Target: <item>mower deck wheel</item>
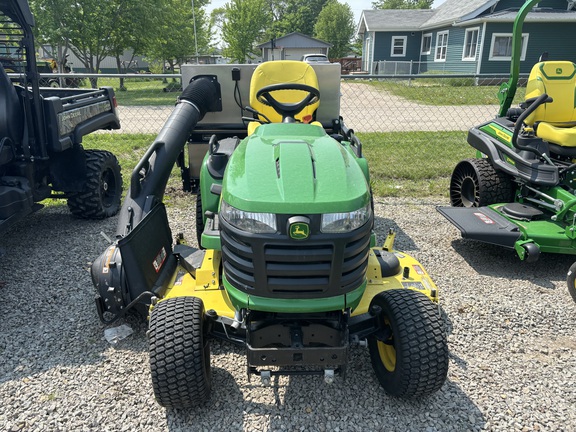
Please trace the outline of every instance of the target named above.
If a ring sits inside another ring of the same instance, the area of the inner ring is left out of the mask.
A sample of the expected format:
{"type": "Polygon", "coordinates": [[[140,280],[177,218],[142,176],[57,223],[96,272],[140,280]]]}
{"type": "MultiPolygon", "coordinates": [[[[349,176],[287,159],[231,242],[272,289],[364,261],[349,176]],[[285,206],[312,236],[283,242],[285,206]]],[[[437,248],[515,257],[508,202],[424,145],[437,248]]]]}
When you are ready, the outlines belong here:
{"type": "Polygon", "coordinates": [[[455,207],[479,207],[497,203],[510,202],[513,200],[513,194],[514,190],[513,185],[512,178],[503,172],[496,171],[487,159],[465,159],[460,162],[453,171],[450,183],[450,197],[451,205],[455,207]]]}
{"type": "Polygon", "coordinates": [[[567,274],[567,282],[568,290],[574,301],[575,303],[576,301],[576,262],[571,265],[567,274]]]}
{"type": "Polygon", "coordinates": [[[448,368],[448,347],[442,319],[439,314],[437,306],[424,295],[415,291],[398,289],[383,292],[374,297],[371,303],[381,309],[384,334],[390,334],[389,338],[383,341],[374,336],[367,339],[372,365],[379,382],[386,392],[394,396],[406,399],[414,399],[430,395],[440,389],[446,379],[448,368]]]}
{"type": "Polygon", "coordinates": [[[156,399],[159,404],[167,408],[189,408],[199,406],[208,400],[211,390],[210,349],[208,340],[206,336],[204,307],[201,299],[196,297],[176,297],[159,302],[154,308],[150,317],[149,333],[150,353],[150,365],[153,388],[156,399]]]}

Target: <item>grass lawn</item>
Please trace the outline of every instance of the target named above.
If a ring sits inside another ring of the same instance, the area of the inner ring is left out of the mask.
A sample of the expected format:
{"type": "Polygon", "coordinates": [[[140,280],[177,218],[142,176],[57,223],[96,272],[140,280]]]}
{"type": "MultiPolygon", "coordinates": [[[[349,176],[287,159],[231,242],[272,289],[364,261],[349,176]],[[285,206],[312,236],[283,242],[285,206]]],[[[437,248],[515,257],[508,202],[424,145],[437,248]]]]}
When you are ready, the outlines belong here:
{"type": "Polygon", "coordinates": [[[181,92],[179,91],[165,92],[164,88],[175,86],[179,88],[179,79],[175,84],[171,78],[165,84],[162,79],[140,78],[129,78],[124,80],[125,91],[119,91],[120,84],[118,78],[100,78],[98,81],[98,86],[110,86],[114,88],[117,101],[120,106],[144,106],[148,105],[153,106],[166,105],[173,106],[181,92]]]}
{"type": "MultiPolygon", "coordinates": [[[[441,79],[425,78],[411,81],[405,80],[394,80],[388,79],[380,81],[363,81],[347,80],[346,82],[351,84],[360,83],[368,84],[380,90],[389,92],[397,96],[416,102],[427,105],[445,106],[462,105],[499,105],[497,97],[499,86],[476,86],[468,84],[461,79],[441,79]]],[[[525,89],[521,87],[517,89],[513,104],[517,104],[524,99],[525,89]]]]}
{"type": "MultiPolygon", "coordinates": [[[[386,197],[410,197],[447,196],[450,175],[454,167],[461,159],[474,156],[475,152],[466,142],[466,132],[410,132],[406,133],[370,133],[358,134],[362,141],[364,154],[369,164],[374,195],[386,197]]],[[[124,190],[128,189],[130,175],[134,167],[156,137],[149,134],[118,134],[100,133],[87,136],[84,140],[84,147],[88,149],[100,149],[112,151],[118,158],[122,166],[124,190]]],[[[181,190],[179,169],[174,168],[167,189],[167,205],[170,205],[170,196],[181,190]]]]}
{"type": "Polygon", "coordinates": [[[417,132],[395,133],[370,133],[358,134],[363,143],[364,155],[368,161],[370,169],[372,188],[375,195],[385,197],[409,197],[448,196],[449,178],[456,164],[462,159],[475,156],[475,150],[466,143],[467,132],[417,132]]]}

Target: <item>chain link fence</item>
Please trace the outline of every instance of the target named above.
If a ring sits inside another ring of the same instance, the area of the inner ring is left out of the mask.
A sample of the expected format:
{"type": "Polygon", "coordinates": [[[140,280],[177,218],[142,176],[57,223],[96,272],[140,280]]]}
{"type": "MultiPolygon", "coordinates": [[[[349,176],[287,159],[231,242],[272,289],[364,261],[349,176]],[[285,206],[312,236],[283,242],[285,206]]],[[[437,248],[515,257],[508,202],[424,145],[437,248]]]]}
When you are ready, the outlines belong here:
{"type": "MultiPolygon", "coordinates": [[[[381,194],[400,194],[410,188],[414,195],[429,187],[428,194],[443,193],[447,188],[449,176],[459,160],[468,157],[474,157],[475,151],[466,143],[466,134],[470,128],[493,118],[498,112],[498,92],[500,83],[508,80],[507,76],[435,75],[373,75],[351,74],[342,76],[340,88],[340,111],[346,125],[357,133],[364,144],[364,152],[371,164],[371,174],[374,181],[383,186],[374,189],[381,194]],[[396,178],[401,185],[395,183],[396,178]]],[[[122,129],[116,132],[126,134],[157,134],[171,113],[181,90],[181,75],[160,75],[134,74],[130,75],[98,75],[97,86],[111,86],[115,89],[122,129]]],[[[67,76],[63,77],[82,87],[90,87],[90,76],[67,76]]],[[[519,87],[514,104],[523,100],[525,89],[519,87]]]]}
{"type": "MultiPolygon", "coordinates": [[[[498,110],[497,96],[499,84],[507,80],[507,76],[431,75],[395,75],[343,75],[341,83],[341,114],[347,125],[358,133],[377,132],[413,132],[464,131],[495,116],[498,110]]],[[[123,133],[158,133],[171,112],[181,89],[181,75],[130,74],[126,75],[98,75],[97,86],[110,86],[115,89],[123,133]]],[[[90,87],[89,75],[61,74],[61,82],[80,87],[90,87]]],[[[524,91],[521,86],[517,93],[516,102],[523,100],[524,91]]],[[[429,144],[434,145],[432,137],[429,144]]],[[[41,75],[48,78],[52,75],[41,75]]],[[[59,75],[52,74],[56,79],[59,75]]]]}

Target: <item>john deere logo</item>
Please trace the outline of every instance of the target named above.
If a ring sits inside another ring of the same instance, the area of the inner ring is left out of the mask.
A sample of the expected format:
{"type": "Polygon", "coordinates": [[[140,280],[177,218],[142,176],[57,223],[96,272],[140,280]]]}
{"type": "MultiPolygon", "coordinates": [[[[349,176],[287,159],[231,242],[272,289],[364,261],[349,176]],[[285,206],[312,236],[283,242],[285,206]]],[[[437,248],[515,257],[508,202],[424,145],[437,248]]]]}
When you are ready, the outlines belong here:
{"type": "Polygon", "coordinates": [[[297,240],[301,240],[305,239],[309,237],[310,231],[308,224],[304,223],[294,223],[290,225],[289,233],[291,238],[297,240]]]}
{"type": "Polygon", "coordinates": [[[562,68],[556,68],[556,74],[561,75],[563,71],[562,68]]]}

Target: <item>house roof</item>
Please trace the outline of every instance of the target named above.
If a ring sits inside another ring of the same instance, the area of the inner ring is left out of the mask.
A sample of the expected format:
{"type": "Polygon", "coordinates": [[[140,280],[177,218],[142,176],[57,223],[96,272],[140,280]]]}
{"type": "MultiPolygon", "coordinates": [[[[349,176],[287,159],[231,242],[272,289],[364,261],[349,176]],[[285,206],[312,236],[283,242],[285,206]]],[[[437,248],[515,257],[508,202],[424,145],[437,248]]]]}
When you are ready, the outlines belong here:
{"type": "MultiPolygon", "coordinates": [[[[286,48],[314,48],[318,47],[323,48],[328,48],[333,46],[333,44],[314,38],[299,32],[293,32],[288,34],[281,37],[275,39],[276,46],[282,46],[286,48]],[[306,43],[301,43],[306,40],[306,43]]],[[[259,48],[271,48],[271,41],[267,41],[257,46],[259,48]]]]}
{"type": "MultiPolygon", "coordinates": [[[[498,0],[446,0],[438,8],[430,10],[423,9],[395,10],[391,9],[383,10],[364,10],[361,15],[357,34],[362,34],[367,31],[404,31],[425,30],[453,25],[468,25],[486,21],[493,22],[514,22],[518,11],[509,9],[480,16],[498,3],[498,0]]],[[[525,22],[569,22],[576,21],[576,11],[544,8],[536,8],[526,16],[525,22]]]]}
{"type": "Polygon", "coordinates": [[[444,3],[434,10],[434,15],[421,26],[425,28],[430,28],[448,25],[477,17],[481,13],[498,3],[498,0],[468,0],[464,1],[460,0],[446,0],[444,3]]]}
{"type": "MultiPolygon", "coordinates": [[[[576,22],[576,11],[572,10],[542,9],[536,9],[536,11],[529,12],[525,18],[525,22],[576,22]]],[[[483,22],[514,22],[518,12],[517,10],[506,10],[480,17],[467,21],[461,23],[463,24],[473,24],[483,22]]]]}
{"type": "Polygon", "coordinates": [[[361,34],[367,31],[404,31],[419,30],[422,24],[431,18],[436,11],[428,9],[404,9],[402,10],[388,9],[382,10],[363,10],[360,19],[359,27],[357,33],[361,34]]]}

